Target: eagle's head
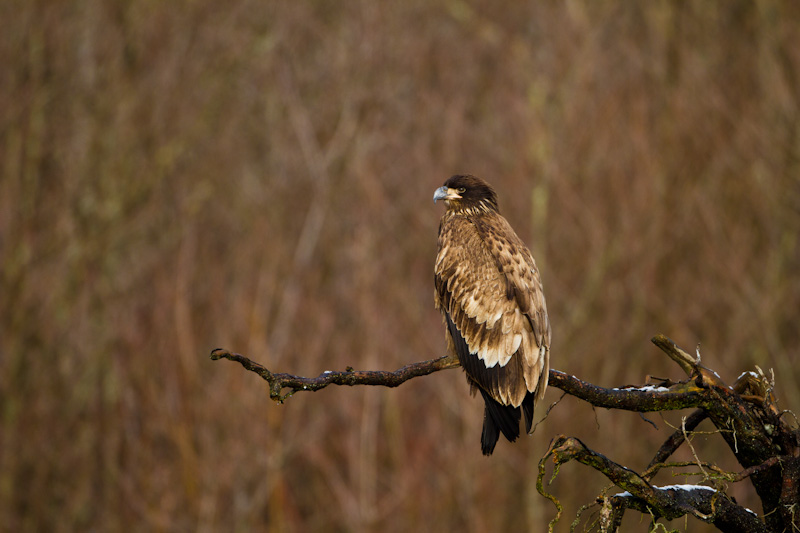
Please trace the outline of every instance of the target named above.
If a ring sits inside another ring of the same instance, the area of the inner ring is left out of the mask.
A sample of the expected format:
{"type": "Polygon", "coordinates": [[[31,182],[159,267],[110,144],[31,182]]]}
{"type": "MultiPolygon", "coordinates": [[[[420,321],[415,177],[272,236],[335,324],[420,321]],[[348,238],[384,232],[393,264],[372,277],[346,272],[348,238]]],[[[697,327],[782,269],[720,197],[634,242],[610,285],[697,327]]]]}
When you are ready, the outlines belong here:
{"type": "Polygon", "coordinates": [[[490,211],[498,212],[497,196],[492,187],[483,179],[470,175],[455,175],[448,179],[442,187],[435,190],[433,201],[444,200],[449,210],[461,212],[468,214],[477,214],[490,211]]]}

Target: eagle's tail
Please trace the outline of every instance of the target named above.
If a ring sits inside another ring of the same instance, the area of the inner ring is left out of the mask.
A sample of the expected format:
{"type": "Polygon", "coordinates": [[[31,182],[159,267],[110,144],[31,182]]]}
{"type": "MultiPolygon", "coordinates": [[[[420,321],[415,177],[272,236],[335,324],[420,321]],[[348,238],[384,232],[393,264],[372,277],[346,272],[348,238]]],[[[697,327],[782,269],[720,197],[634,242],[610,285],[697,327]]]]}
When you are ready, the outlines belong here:
{"type": "Polygon", "coordinates": [[[483,389],[479,388],[485,402],[485,410],[481,444],[483,454],[488,456],[492,454],[501,433],[511,442],[515,441],[519,436],[520,432],[519,428],[521,411],[520,407],[506,406],[501,404],[495,400],[483,389]]]}
{"type": "Polygon", "coordinates": [[[528,392],[523,400],[521,406],[524,416],[525,423],[526,427],[526,432],[531,435],[532,432],[532,425],[535,405],[534,400],[534,393],[528,392]]]}

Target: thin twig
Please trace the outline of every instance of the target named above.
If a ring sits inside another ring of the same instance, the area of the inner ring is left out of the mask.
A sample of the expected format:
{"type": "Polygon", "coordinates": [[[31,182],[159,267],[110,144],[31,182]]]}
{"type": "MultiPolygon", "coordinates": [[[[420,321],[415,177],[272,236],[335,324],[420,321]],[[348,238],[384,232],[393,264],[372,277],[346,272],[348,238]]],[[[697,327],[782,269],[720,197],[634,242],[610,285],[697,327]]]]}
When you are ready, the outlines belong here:
{"type": "Polygon", "coordinates": [[[707,418],[707,414],[704,410],[700,409],[692,413],[685,421],[681,429],[676,430],[661,446],[647,467],[649,469],[656,464],[665,462],[681,445],[685,440],[683,429],[690,432],[694,430],[701,422],[707,418]]]}

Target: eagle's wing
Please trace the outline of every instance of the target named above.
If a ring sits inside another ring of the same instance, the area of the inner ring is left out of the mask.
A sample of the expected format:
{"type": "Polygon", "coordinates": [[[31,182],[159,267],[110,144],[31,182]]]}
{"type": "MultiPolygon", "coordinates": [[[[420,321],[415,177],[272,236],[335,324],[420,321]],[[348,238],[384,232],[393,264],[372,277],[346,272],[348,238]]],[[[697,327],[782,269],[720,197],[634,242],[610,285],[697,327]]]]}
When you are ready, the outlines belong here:
{"type": "Polygon", "coordinates": [[[541,398],[546,387],[549,364],[550,327],[538,271],[530,253],[504,218],[497,213],[471,220],[457,216],[444,221],[440,228],[438,253],[435,268],[436,305],[445,313],[452,326],[448,327],[449,340],[471,380],[501,404],[519,407],[528,391],[541,398]]]}

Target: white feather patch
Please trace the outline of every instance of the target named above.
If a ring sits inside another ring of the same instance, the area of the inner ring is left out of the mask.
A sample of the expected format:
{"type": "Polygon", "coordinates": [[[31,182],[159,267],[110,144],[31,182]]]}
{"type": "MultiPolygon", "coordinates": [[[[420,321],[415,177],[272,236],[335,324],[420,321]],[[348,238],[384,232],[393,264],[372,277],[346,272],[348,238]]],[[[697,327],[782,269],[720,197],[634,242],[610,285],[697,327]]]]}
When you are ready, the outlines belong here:
{"type": "Polygon", "coordinates": [[[476,352],[477,357],[482,360],[487,368],[492,368],[498,364],[499,358],[499,352],[495,349],[490,349],[484,346],[476,352]]]}
{"type": "Polygon", "coordinates": [[[511,353],[515,353],[518,351],[520,346],[522,342],[522,335],[520,334],[515,334],[513,337],[513,341],[511,351],[511,353]]]}

